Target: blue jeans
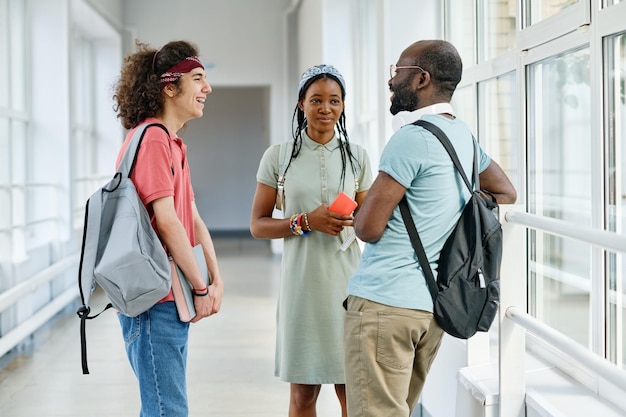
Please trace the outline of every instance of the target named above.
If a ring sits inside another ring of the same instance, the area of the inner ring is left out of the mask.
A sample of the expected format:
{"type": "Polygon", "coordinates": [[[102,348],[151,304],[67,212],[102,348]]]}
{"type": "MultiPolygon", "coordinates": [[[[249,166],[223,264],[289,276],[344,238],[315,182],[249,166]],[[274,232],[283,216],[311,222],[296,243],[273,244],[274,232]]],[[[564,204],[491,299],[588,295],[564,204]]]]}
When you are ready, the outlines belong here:
{"type": "Polygon", "coordinates": [[[141,406],[140,417],[188,417],[188,406],[186,384],[186,366],[189,323],[180,322],[174,302],[164,302],[155,305],[146,312],[134,317],[128,317],[118,313],[128,357],[132,368],[138,379],[141,399],[141,406]]]}

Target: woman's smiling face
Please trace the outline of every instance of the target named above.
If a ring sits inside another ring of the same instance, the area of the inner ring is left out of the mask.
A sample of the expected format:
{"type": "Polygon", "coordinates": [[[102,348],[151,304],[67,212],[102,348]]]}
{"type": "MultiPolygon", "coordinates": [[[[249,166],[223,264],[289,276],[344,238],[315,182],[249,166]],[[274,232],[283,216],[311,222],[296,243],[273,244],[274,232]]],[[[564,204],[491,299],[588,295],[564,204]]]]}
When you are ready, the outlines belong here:
{"type": "Polygon", "coordinates": [[[313,82],[306,91],[304,98],[299,104],[300,108],[304,113],[308,124],[307,129],[307,133],[311,139],[321,143],[325,143],[331,140],[334,135],[335,126],[344,110],[344,105],[341,87],[337,82],[329,78],[325,77],[313,82]]]}

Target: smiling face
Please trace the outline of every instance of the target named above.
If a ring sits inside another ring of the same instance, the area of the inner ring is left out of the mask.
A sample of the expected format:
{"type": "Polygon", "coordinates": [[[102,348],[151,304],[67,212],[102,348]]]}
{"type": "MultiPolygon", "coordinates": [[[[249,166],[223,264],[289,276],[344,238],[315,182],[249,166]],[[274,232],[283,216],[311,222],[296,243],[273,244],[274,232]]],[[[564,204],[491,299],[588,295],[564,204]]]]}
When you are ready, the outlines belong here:
{"type": "Polygon", "coordinates": [[[205,69],[198,67],[182,75],[178,82],[177,86],[171,85],[165,87],[165,92],[171,99],[171,107],[176,114],[176,117],[181,125],[192,119],[199,118],[203,116],[204,103],[207,96],[212,90],[206,79],[205,69]]]}
{"type": "Polygon", "coordinates": [[[418,98],[412,87],[412,76],[411,72],[406,74],[396,74],[389,82],[389,88],[392,94],[390,99],[391,101],[390,111],[392,115],[394,115],[401,111],[415,111],[418,107],[418,98]]]}
{"type": "Polygon", "coordinates": [[[323,144],[329,141],[333,138],[335,131],[335,126],[344,110],[344,102],[342,98],[342,91],[340,85],[335,81],[329,78],[322,78],[312,83],[306,91],[304,97],[299,103],[299,108],[303,111],[308,123],[306,130],[309,137],[315,141],[323,144]]]}

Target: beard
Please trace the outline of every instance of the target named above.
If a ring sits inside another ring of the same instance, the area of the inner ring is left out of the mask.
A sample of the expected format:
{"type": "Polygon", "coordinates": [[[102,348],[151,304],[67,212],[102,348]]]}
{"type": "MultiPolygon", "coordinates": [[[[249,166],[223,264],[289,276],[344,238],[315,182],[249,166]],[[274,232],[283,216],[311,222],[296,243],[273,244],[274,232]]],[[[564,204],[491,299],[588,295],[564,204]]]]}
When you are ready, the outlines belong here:
{"type": "Polygon", "coordinates": [[[395,115],[401,111],[413,111],[417,109],[417,99],[414,93],[410,88],[410,81],[408,78],[406,81],[392,88],[393,96],[392,103],[391,101],[390,111],[392,115],[395,115]]]}

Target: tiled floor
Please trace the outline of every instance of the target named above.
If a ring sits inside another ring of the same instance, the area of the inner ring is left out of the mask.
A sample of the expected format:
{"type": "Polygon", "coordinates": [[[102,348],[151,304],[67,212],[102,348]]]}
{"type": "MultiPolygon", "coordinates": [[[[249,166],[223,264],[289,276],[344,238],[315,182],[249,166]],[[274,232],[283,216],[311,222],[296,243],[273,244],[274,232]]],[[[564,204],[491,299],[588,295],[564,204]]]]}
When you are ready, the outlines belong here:
{"type": "MultiPolygon", "coordinates": [[[[221,238],[215,240],[222,274],[226,283],[226,291],[222,311],[217,315],[193,325],[190,331],[188,377],[191,417],[215,416],[234,417],[274,417],[287,415],[289,385],[273,377],[276,296],[280,258],[270,255],[268,242],[237,238],[221,238]]],[[[0,417],[105,417],[138,416],[139,405],[136,381],[127,362],[117,320],[113,312],[109,311],[87,324],[90,375],[82,375],[80,361],[79,321],[75,315],[70,314],[60,319],[40,335],[33,354],[14,359],[0,371],[0,417]]],[[[341,415],[332,386],[324,386],[318,404],[318,415],[331,417],[341,415]]]]}

